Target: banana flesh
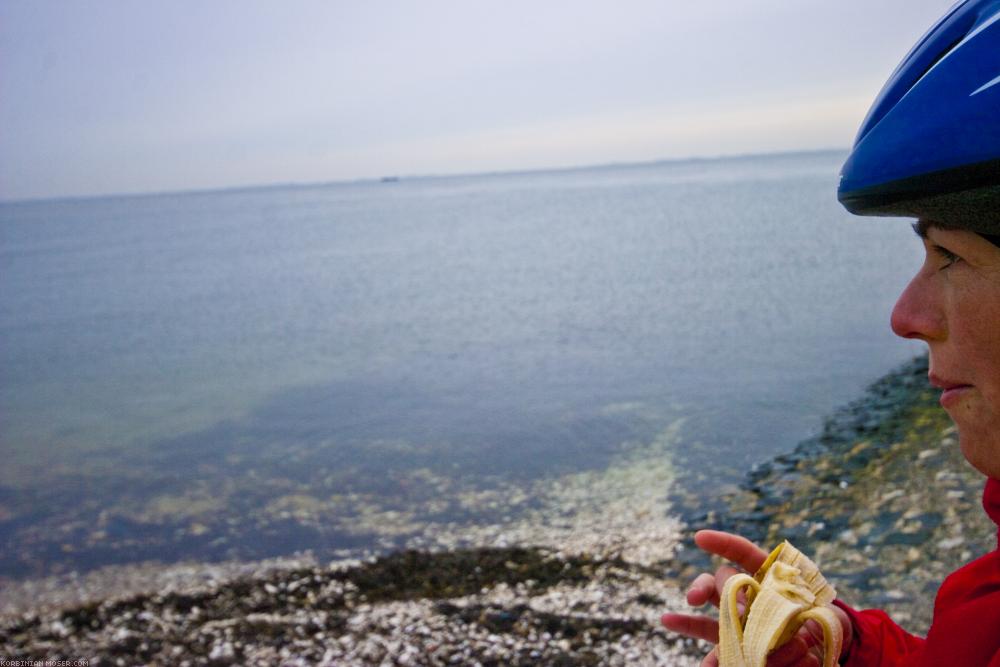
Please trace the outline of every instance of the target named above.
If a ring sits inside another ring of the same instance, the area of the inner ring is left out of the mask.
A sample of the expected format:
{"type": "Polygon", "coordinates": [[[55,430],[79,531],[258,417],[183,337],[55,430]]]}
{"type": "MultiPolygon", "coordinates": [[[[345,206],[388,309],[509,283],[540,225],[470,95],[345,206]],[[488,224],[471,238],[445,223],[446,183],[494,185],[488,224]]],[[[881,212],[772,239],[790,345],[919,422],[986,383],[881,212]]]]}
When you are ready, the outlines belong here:
{"type": "Polygon", "coordinates": [[[791,639],[805,621],[814,620],[822,627],[824,635],[824,667],[833,667],[838,663],[844,632],[830,605],[837,593],[812,561],[786,541],[776,548],[754,576],[739,574],[728,579],[721,593],[718,654],[720,667],[764,667],[769,652],[791,639]],[[741,591],[746,599],[742,611],[740,603],[741,591]]]}

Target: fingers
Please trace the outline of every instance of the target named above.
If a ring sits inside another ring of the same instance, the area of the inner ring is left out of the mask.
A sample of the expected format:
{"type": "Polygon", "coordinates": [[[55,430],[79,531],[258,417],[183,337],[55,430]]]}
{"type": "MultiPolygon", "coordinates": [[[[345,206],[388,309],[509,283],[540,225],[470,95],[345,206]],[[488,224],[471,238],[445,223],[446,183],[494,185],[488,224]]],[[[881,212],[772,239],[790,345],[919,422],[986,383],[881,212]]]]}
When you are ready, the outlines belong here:
{"type": "Polygon", "coordinates": [[[737,564],[748,572],[753,573],[759,569],[769,555],[752,542],[740,536],[719,531],[707,530],[700,530],[695,535],[695,542],[698,547],[705,551],[722,557],[737,564]]]}
{"type": "MultiPolygon", "coordinates": [[[[822,664],[822,659],[825,646],[824,630],[820,624],[813,620],[807,620],[798,631],[792,641],[800,641],[806,649],[816,660],[817,665],[822,664]]],[[[837,607],[833,607],[835,613],[843,628],[844,643],[841,647],[841,656],[847,651],[851,641],[852,627],[847,614],[837,607]]]]}
{"type": "MultiPolygon", "coordinates": [[[[706,552],[719,556],[734,563],[744,570],[752,573],[757,571],[768,557],[767,553],[745,538],[720,531],[703,530],[695,533],[695,544],[706,552]]],[[[710,603],[718,608],[724,584],[739,570],[725,564],[717,570],[715,574],[704,573],[695,578],[686,594],[687,602],[694,607],[710,603]]],[[[664,627],[671,631],[717,644],[719,640],[719,622],[708,617],[671,613],[662,615],[661,621],[664,627]]],[[[802,641],[780,653],[776,651],[774,667],[808,667],[811,663],[807,645],[802,641]]],[[[709,653],[700,667],[719,667],[717,649],[709,653]]]]}
{"type": "Polygon", "coordinates": [[[702,573],[693,581],[687,592],[686,597],[688,604],[698,607],[710,603],[716,607],[720,606],[721,593],[727,580],[739,571],[727,565],[719,568],[715,574],[702,573]]]}
{"type": "Polygon", "coordinates": [[[841,656],[845,655],[849,653],[853,639],[853,625],[850,618],[846,612],[838,606],[834,605],[832,609],[840,621],[843,631],[843,644],[841,648],[841,656]]]}
{"type": "MultiPolygon", "coordinates": [[[[819,667],[823,662],[815,653],[816,649],[821,648],[822,642],[817,647],[814,635],[803,628],[797,635],[769,655],[766,667],[819,667]]],[[[663,615],[661,622],[668,630],[713,643],[718,644],[718,623],[708,617],[669,613],[663,615]]],[[[719,667],[716,648],[701,662],[701,667],[719,667]]]]}
{"type": "Polygon", "coordinates": [[[708,641],[714,644],[718,643],[719,638],[718,621],[707,617],[682,614],[668,613],[661,616],[661,622],[668,630],[691,637],[708,641]]]}
{"type": "Polygon", "coordinates": [[[797,635],[776,649],[768,656],[767,667],[800,667],[801,661],[808,660],[809,654],[809,644],[801,637],[797,635]]]}
{"type": "Polygon", "coordinates": [[[822,627],[815,620],[807,620],[798,631],[796,638],[802,641],[808,647],[818,646],[822,647],[824,643],[824,633],[822,627]]]}
{"type": "MultiPolygon", "coordinates": [[[[780,667],[821,667],[822,661],[811,653],[807,653],[800,657],[793,662],[786,663],[782,663],[780,667]]],[[[769,667],[774,667],[778,663],[772,663],[770,657],[766,664],[769,667]]]]}
{"type": "MultiPolygon", "coordinates": [[[[721,595],[727,581],[739,571],[727,565],[722,565],[716,572],[714,578],[715,591],[713,604],[718,607],[720,605],[721,595]]],[[[745,602],[745,598],[741,593],[739,598],[741,602],[745,602]]]]}
{"type": "Polygon", "coordinates": [[[823,632],[821,626],[814,621],[808,620],[789,641],[774,650],[769,656],[767,662],[767,667],[819,667],[823,662],[823,632]]]}
{"type": "Polygon", "coordinates": [[[767,667],[819,667],[822,663],[817,657],[809,652],[789,662],[776,662],[773,654],[768,659],[766,663],[767,667]]]}
{"type": "Polygon", "coordinates": [[[702,573],[693,581],[687,592],[686,597],[687,601],[691,606],[698,607],[710,602],[716,606],[719,604],[719,598],[718,591],[716,587],[716,577],[708,573],[702,573]]]}

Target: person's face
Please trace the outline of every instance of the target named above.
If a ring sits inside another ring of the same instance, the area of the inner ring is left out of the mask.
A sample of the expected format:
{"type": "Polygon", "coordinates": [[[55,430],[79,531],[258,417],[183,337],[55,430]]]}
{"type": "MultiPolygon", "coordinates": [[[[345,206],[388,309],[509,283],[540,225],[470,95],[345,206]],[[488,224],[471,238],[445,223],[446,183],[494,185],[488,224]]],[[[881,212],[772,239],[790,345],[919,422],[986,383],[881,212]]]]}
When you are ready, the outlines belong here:
{"type": "Polygon", "coordinates": [[[899,336],[924,340],[930,347],[930,382],[942,389],[941,403],[957,426],[963,454],[972,465],[989,477],[1000,478],[1000,249],[977,234],[962,230],[946,230],[931,226],[924,241],[926,255],[924,264],[900,296],[893,311],[891,321],[893,331],[899,336]]]}

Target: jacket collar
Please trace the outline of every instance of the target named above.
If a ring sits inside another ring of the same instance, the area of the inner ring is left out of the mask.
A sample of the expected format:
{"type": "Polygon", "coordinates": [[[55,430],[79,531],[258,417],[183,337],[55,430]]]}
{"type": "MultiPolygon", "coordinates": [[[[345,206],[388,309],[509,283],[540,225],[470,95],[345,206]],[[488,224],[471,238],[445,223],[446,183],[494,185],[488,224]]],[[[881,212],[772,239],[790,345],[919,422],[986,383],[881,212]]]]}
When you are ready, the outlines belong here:
{"type": "MultiPolygon", "coordinates": [[[[983,506],[987,514],[1000,529],[1000,480],[992,478],[988,478],[984,491],[983,498],[983,506]]],[[[1000,532],[998,532],[998,540],[1000,540],[1000,532]]]]}

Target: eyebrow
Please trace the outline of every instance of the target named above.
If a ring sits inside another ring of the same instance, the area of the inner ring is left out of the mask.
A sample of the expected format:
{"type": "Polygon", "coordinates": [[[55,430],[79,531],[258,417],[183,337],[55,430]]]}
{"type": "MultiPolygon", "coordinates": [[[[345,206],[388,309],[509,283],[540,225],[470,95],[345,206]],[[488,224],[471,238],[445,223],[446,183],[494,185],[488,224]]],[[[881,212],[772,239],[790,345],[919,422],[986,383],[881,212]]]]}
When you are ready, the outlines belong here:
{"type": "MultiPolygon", "coordinates": [[[[949,230],[957,228],[949,225],[923,219],[921,219],[912,224],[912,228],[919,237],[924,240],[928,240],[929,230],[934,229],[949,230]]],[[[980,236],[994,245],[1000,247],[1000,234],[986,234],[982,232],[975,232],[980,236]]]]}
{"type": "Polygon", "coordinates": [[[927,239],[929,228],[936,226],[934,222],[924,219],[920,219],[912,225],[913,231],[922,239],[927,239]]]}

